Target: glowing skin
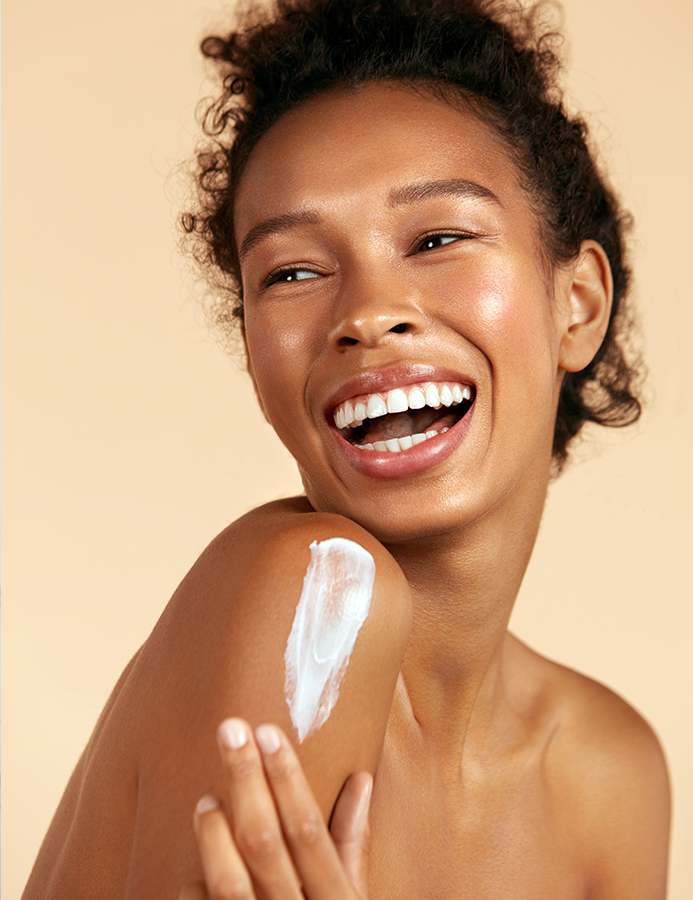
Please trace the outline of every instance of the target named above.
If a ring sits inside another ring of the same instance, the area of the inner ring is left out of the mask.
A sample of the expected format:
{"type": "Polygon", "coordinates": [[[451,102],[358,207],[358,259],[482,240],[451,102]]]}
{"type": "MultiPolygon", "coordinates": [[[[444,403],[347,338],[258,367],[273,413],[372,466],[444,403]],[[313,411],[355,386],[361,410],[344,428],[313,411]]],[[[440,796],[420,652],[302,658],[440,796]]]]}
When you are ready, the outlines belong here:
{"type": "Polygon", "coordinates": [[[340,537],[310,544],[311,558],[304,580],[285,654],[285,695],[292,722],[300,742],[323,725],[337,702],[340,686],[359,632],[369,613],[375,575],[375,565],[372,555],[357,543],[340,537]]]}
{"type": "Polygon", "coordinates": [[[498,136],[470,112],[410,89],[377,84],[351,91],[326,93],[288,112],[263,136],[251,155],[239,185],[234,214],[236,235],[247,247],[241,261],[248,361],[265,414],[299,465],[306,493],[314,509],[346,515],[385,543],[440,533],[475,522],[510,499],[522,506],[517,492],[543,482],[551,451],[554,414],[562,377],[559,364],[561,341],[572,305],[565,275],[548,278],[534,211],[518,180],[517,169],[498,136]],[[430,426],[367,437],[355,447],[341,428],[352,404],[357,420],[365,413],[374,431],[386,423],[387,400],[422,388],[424,405],[436,409],[443,386],[469,386],[473,401],[463,417],[429,438],[430,426]],[[249,246],[246,236],[281,220],[287,226],[260,236],[249,246]],[[412,446],[396,449],[385,441],[412,436],[412,446]]]}

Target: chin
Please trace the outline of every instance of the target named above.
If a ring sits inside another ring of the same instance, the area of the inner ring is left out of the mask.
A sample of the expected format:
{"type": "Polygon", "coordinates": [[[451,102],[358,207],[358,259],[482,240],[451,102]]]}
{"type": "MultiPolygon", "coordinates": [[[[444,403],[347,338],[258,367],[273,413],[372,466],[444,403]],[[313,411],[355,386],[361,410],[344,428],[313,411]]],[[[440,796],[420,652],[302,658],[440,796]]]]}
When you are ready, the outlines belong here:
{"type": "Polygon", "coordinates": [[[387,489],[381,484],[366,497],[357,498],[353,496],[328,497],[304,479],[304,489],[309,502],[315,510],[341,515],[355,522],[384,544],[426,543],[433,538],[459,533],[485,515],[478,497],[458,493],[453,499],[449,490],[442,493],[450,499],[441,501],[441,493],[420,485],[407,488],[400,486],[399,490],[387,489]]]}

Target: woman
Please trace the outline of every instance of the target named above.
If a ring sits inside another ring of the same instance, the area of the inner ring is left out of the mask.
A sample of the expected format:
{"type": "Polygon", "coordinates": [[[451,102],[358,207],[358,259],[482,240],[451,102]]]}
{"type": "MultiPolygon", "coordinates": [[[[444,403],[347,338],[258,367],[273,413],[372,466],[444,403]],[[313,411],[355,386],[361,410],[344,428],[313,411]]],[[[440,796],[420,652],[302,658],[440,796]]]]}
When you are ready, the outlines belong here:
{"type": "Polygon", "coordinates": [[[368,775],[375,775],[370,815],[372,847],[367,883],[370,896],[664,897],[668,811],[667,775],[656,739],[642,719],[612,692],[535,654],[507,632],[508,621],[536,536],[550,476],[567,458],[568,445],[586,420],[625,425],[639,410],[620,342],[628,271],[622,257],[622,214],[591,161],[581,124],[566,117],[555,97],[553,55],[526,18],[506,10],[490,18],[475,3],[310,3],[281,6],[279,20],[204,46],[227,79],[207,124],[221,144],[201,155],[202,206],[186,222],[225,285],[236,280],[240,299],[230,317],[240,319],[250,372],[263,412],[299,464],[306,496],[262,507],[234,523],[213,542],[183,582],[152,635],[123,674],[72,779],[37,862],[25,896],[170,896],[202,875],[188,816],[200,794],[223,796],[226,773],[210,738],[221,719],[224,760],[231,770],[231,832],[209,799],[198,810],[198,830],[212,896],[225,896],[215,877],[263,896],[299,896],[299,876],[308,896],[351,896],[325,833],[306,796],[284,797],[271,757],[287,765],[290,737],[325,822],[334,810],[333,833],[352,882],[365,895],[367,878],[344,844],[362,835],[368,775]],[[315,615],[316,596],[326,601],[312,641],[302,626],[304,610],[315,615]],[[298,810],[298,824],[274,819],[272,794],[282,816],[298,810]],[[265,756],[269,788],[261,772],[256,739],[265,756]],[[215,848],[206,822],[227,842],[215,848]],[[339,616],[348,600],[350,632],[339,616]]]}

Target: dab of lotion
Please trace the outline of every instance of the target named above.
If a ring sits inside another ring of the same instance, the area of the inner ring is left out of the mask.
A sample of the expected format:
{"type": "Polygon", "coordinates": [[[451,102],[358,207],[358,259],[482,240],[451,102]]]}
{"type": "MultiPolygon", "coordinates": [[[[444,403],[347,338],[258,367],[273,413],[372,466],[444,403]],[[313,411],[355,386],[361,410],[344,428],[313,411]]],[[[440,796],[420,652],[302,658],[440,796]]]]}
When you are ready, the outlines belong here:
{"type": "Polygon", "coordinates": [[[322,726],[329,716],[339,696],[339,689],[359,632],[370,610],[375,573],[375,565],[372,555],[357,543],[340,537],[310,544],[311,557],[304,580],[285,654],[285,694],[292,722],[298,734],[299,742],[322,726]]]}

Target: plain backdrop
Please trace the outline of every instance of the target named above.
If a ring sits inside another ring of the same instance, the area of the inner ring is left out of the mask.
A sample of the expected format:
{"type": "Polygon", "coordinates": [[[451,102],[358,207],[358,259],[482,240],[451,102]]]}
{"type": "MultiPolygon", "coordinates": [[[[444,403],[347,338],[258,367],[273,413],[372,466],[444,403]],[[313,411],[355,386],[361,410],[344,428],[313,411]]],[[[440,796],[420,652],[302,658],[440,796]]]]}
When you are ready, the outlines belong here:
{"type": "MultiPolygon", "coordinates": [[[[195,297],[195,284],[176,249],[176,217],[184,187],[175,172],[194,146],[196,101],[204,94],[204,69],[196,46],[208,28],[225,22],[225,6],[216,0],[5,0],[3,11],[4,198],[3,217],[4,356],[3,839],[2,889],[5,900],[18,897],[65,783],[122,668],[149,632],[177,584],[211,537],[252,505],[301,489],[291,460],[261,418],[243,367],[214,344],[195,297]]],[[[691,120],[693,5],[687,0],[568,0],[565,5],[570,98],[587,113],[613,180],[637,219],[634,247],[638,296],[651,375],[649,408],[640,426],[610,437],[591,436],[575,465],[552,487],[539,539],[512,625],[531,646],[610,685],[644,713],[660,734],[671,765],[675,799],[671,898],[693,897],[692,554],[690,519],[692,421],[690,347],[693,333],[691,120]]]]}

